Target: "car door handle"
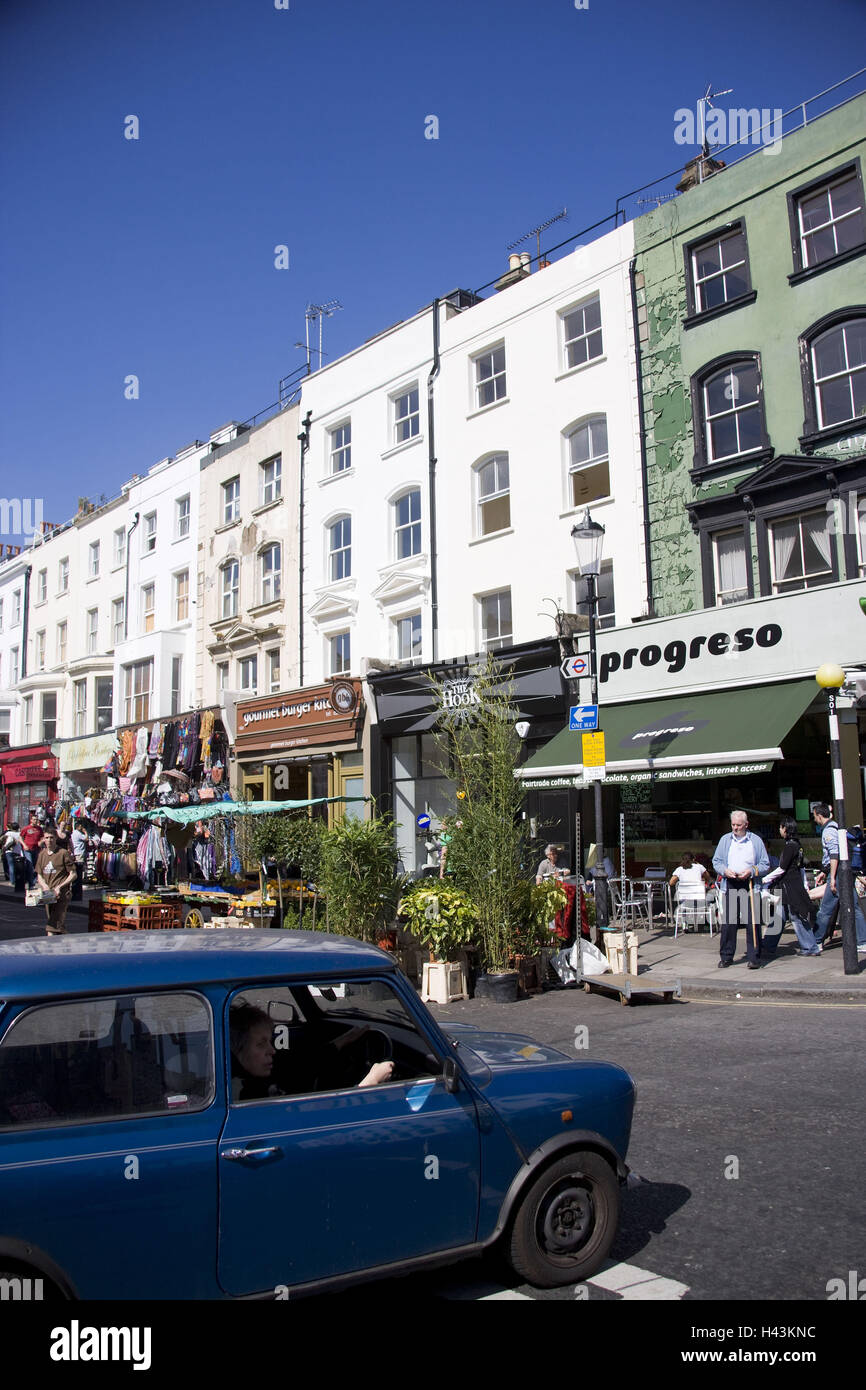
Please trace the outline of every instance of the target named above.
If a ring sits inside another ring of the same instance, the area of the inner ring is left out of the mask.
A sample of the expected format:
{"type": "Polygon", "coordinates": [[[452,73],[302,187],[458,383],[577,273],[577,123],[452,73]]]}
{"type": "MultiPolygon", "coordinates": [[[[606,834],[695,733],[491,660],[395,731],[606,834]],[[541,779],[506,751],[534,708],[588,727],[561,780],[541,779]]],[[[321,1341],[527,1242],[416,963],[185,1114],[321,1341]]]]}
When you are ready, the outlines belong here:
{"type": "Polygon", "coordinates": [[[283,1150],[278,1146],[271,1146],[253,1149],[243,1148],[229,1148],[221,1150],[220,1157],[228,1161],[243,1162],[260,1162],[283,1155],[283,1150]]]}

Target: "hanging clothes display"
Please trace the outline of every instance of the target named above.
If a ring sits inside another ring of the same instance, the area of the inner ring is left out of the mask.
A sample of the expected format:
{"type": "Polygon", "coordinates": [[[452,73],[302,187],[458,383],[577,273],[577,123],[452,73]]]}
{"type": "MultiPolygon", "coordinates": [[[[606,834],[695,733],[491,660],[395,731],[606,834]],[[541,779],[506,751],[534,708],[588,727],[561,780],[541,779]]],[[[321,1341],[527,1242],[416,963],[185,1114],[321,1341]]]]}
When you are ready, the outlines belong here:
{"type": "Polygon", "coordinates": [[[199,735],[201,743],[201,761],[206,774],[210,773],[213,759],[212,748],[212,737],[214,729],[215,717],[213,710],[206,710],[201,713],[201,718],[199,735]]]}
{"type": "Polygon", "coordinates": [[[135,749],[135,736],[132,730],[125,730],[121,735],[121,748],[118,760],[118,774],[125,775],[132,761],[135,749]]]}
{"type": "Polygon", "coordinates": [[[146,727],[141,726],[136,734],[134,758],[127,771],[127,776],[131,779],[139,779],[145,776],[147,769],[149,735],[146,727]]]}

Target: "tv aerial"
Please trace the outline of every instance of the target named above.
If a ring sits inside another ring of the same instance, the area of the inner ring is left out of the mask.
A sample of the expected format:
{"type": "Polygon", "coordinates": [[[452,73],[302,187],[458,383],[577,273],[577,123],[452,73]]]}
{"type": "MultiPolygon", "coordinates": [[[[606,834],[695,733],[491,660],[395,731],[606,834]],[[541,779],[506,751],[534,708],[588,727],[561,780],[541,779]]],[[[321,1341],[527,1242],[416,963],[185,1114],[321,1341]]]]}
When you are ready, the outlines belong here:
{"type": "Polygon", "coordinates": [[[535,235],[537,244],[537,262],[541,263],[541,248],[540,241],[541,233],[557,222],[567,218],[567,210],[565,206],[559,213],[530,230],[508,245],[506,249],[511,251],[528,239],[535,235]]]}
{"type": "Polygon", "coordinates": [[[708,108],[714,109],[714,100],[720,96],[732,94],[734,89],[726,89],[716,92],[712,92],[712,83],[707,86],[706,92],[703,97],[698,100],[698,108],[700,143],[702,153],[705,158],[711,153],[706,138],[706,113],[708,108]]]}
{"type": "Polygon", "coordinates": [[[296,347],[304,346],[306,352],[307,374],[311,371],[310,362],[310,355],[312,350],[310,346],[310,324],[318,320],[319,329],[318,336],[319,340],[318,351],[318,367],[322,367],[323,353],[323,319],[332,316],[335,312],[343,309],[343,305],[338,300],[334,299],[320,304],[307,303],[305,314],[305,344],[295,343],[296,347]]]}

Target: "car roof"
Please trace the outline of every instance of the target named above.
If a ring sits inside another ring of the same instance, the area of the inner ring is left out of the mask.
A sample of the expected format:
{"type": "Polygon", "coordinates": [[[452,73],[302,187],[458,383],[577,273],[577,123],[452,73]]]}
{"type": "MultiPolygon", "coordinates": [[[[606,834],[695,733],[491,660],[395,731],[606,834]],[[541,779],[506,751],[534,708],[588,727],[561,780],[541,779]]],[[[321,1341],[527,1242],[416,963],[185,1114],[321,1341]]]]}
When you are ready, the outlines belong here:
{"type": "Polygon", "coordinates": [[[394,959],[377,947],[351,938],[316,932],[262,929],[205,929],[147,930],[111,933],[63,935],[59,937],[0,942],[0,1000],[9,1002],[146,988],[188,987],[216,983],[232,984],[324,974],[338,979],[347,974],[395,972],[394,959]]]}

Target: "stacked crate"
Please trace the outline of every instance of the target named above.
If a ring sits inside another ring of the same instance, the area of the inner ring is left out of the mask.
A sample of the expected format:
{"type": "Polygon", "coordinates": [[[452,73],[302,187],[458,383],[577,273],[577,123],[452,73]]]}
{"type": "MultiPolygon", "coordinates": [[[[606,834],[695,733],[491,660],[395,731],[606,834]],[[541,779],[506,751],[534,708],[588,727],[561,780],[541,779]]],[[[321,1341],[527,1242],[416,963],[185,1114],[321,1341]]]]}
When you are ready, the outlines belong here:
{"type": "Polygon", "coordinates": [[[89,905],[89,931],[147,930],[180,928],[183,924],[183,905],[179,902],[152,904],[127,904],[103,900],[92,900],[89,905]]]}

